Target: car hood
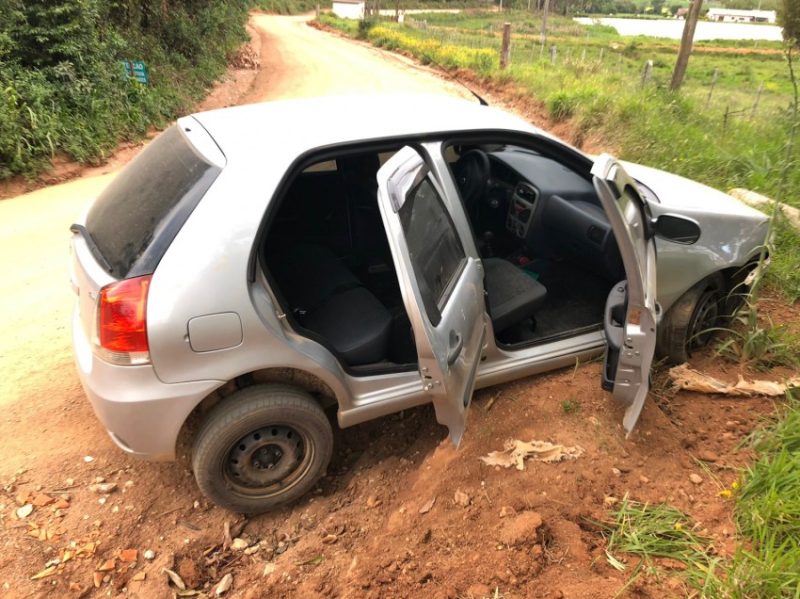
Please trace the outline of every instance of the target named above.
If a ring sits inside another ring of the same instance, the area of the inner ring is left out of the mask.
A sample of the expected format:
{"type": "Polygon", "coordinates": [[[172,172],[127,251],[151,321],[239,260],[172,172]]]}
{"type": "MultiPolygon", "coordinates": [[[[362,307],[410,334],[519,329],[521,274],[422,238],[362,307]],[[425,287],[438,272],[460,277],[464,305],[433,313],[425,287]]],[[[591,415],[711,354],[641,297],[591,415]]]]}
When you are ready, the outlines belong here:
{"type": "Polygon", "coordinates": [[[659,199],[659,205],[651,207],[655,213],[675,212],[695,216],[706,214],[718,216],[725,215],[742,218],[759,222],[767,220],[767,216],[761,212],[744,204],[726,193],[689,179],[660,170],[633,163],[622,162],[625,169],[630,175],[651,189],[659,199]]]}

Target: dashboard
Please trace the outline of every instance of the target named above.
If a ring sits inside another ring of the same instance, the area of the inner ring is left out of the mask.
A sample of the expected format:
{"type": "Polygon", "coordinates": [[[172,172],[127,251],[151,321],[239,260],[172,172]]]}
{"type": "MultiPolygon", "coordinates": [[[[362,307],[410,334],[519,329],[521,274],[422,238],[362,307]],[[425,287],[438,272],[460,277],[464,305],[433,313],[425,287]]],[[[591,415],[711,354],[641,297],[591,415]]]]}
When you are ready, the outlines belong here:
{"type": "Polygon", "coordinates": [[[549,258],[573,258],[606,274],[610,279],[623,278],[622,266],[618,248],[610,225],[590,180],[552,159],[530,150],[511,146],[504,146],[488,152],[491,174],[486,198],[494,209],[505,210],[503,226],[506,232],[518,240],[522,250],[533,256],[549,258]]]}

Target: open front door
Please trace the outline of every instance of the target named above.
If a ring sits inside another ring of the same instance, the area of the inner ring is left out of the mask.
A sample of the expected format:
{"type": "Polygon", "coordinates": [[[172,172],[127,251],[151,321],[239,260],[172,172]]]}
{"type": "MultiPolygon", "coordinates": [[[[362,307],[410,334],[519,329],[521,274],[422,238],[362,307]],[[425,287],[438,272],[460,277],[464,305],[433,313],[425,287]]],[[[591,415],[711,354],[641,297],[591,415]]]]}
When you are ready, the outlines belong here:
{"type": "Polygon", "coordinates": [[[482,265],[478,259],[467,255],[457,230],[442,198],[442,189],[418,153],[406,146],[383,165],[378,174],[380,211],[386,228],[405,305],[414,332],[423,389],[431,396],[438,421],[448,427],[452,441],[457,446],[461,440],[483,346],[486,324],[482,265]]]}
{"type": "Polygon", "coordinates": [[[638,420],[649,389],[649,376],[656,343],[656,328],[659,309],[656,302],[656,280],[655,249],[648,209],[638,190],[637,184],[613,157],[605,154],[597,158],[592,171],[594,186],[611,224],[618,244],[627,278],[612,288],[605,307],[604,324],[607,346],[603,376],[603,388],[613,392],[614,397],[628,406],[623,423],[626,433],[630,434],[638,420]]]}

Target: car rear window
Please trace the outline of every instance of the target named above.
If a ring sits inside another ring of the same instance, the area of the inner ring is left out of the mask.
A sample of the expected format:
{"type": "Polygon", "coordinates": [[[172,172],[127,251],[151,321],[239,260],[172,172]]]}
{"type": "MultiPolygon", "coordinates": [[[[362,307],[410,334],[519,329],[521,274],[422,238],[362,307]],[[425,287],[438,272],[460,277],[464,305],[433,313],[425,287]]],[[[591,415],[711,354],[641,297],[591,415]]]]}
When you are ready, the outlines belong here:
{"type": "Polygon", "coordinates": [[[165,131],[147,146],[113,181],[97,199],[87,215],[86,228],[103,259],[109,266],[111,274],[120,279],[152,273],[177,233],[222,169],[205,159],[185,136],[180,127],[175,125],[165,131]]]}

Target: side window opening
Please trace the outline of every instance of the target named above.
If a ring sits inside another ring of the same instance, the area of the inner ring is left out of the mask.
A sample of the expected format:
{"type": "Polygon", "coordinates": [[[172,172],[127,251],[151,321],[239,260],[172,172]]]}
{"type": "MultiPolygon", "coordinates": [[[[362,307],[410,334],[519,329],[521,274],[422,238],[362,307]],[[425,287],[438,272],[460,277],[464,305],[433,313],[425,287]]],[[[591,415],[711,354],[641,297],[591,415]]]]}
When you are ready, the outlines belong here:
{"type": "Polygon", "coordinates": [[[275,200],[279,203],[260,250],[261,262],[295,329],[324,344],[355,374],[371,374],[381,371],[411,370],[416,368],[417,354],[410,322],[402,298],[377,200],[377,173],[385,154],[392,155],[397,149],[383,152],[346,153],[310,164],[297,173],[283,195],[275,200]]]}

